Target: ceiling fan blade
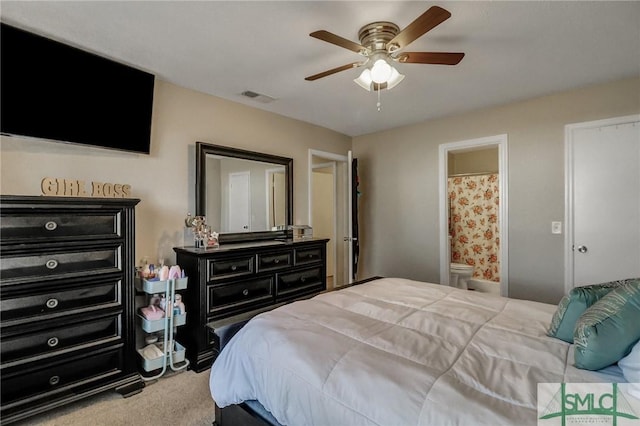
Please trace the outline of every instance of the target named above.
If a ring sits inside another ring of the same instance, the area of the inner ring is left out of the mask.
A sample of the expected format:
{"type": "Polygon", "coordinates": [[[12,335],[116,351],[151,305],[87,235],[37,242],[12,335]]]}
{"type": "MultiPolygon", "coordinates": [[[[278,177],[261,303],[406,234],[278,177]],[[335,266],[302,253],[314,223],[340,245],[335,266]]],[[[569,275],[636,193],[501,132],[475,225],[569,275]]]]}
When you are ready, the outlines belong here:
{"type": "Polygon", "coordinates": [[[366,62],[356,62],[349,64],[345,65],[329,70],[310,76],[306,77],[305,80],[309,81],[313,81],[333,74],[339,72],[350,69],[355,68],[362,66],[366,62]]]}
{"type": "Polygon", "coordinates": [[[347,49],[355,52],[362,55],[366,56],[369,52],[367,48],[358,43],[349,40],[324,30],[321,30],[310,33],[310,36],[318,39],[347,49]]]}
{"type": "Polygon", "coordinates": [[[444,9],[437,6],[432,6],[399,33],[386,45],[389,52],[393,52],[405,48],[406,46],[450,17],[451,13],[444,9]]]}
{"type": "Polygon", "coordinates": [[[402,63],[438,64],[443,65],[456,65],[462,60],[465,55],[464,53],[438,52],[404,52],[397,56],[396,60],[402,63]]]}

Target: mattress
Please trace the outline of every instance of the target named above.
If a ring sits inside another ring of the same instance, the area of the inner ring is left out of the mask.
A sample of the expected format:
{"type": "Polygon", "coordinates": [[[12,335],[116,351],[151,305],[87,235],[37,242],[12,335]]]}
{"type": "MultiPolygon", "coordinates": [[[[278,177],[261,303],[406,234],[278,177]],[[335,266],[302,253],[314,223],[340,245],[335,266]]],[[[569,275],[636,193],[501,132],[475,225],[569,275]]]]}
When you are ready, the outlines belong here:
{"type": "Polygon", "coordinates": [[[234,336],[213,364],[210,375],[210,393],[219,407],[255,399],[283,425],[348,425],[537,424],[537,383],[624,382],[617,367],[599,372],[580,370],[573,366],[573,345],[545,335],[556,305],[505,298],[428,283],[396,278],[384,278],[283,306],[254,318],[234,336]]]}

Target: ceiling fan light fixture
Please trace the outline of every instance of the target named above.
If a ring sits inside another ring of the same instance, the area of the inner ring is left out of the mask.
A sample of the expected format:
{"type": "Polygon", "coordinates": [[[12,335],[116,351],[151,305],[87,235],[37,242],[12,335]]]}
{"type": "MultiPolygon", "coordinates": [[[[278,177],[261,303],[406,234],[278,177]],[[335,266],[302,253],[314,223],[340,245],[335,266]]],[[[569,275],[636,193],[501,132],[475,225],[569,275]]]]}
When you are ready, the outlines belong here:
{"type": "Polygon", "coordinates": [[[371,91],[371,89],[373,81],[371,77],[371,71],[369,68],[365,68],[358,78],[354,79],[354,82],[364,89],[368,91],[371,91]]]}
{"type": "Polygon", "coordinates": [[[392,74],[392,67],[383,59],[377,59],[371,69],[371,75],[372,81],[378,84],[384,83],[388,81],[392,74]]]}
{"type": "Polygon", "coordinates": [[[372,78],[373,70],[369,68],[365,68],[358,78],[354,79],[354,82],[367,91],[383,89],[390,89],[396,86],[403,80],[405,76],[401,74],[393,67],[389,65],[390,71],[389,77],[385,81],[377,82],[372,78]]]}
{"type": "Polygon", "coordinates": [[[391,75],[387,81],[387,88],[388,90],[393,88],[399,84],[405,77],[405,75],[401,74],[393,67],[391,67],[391,75]]]}

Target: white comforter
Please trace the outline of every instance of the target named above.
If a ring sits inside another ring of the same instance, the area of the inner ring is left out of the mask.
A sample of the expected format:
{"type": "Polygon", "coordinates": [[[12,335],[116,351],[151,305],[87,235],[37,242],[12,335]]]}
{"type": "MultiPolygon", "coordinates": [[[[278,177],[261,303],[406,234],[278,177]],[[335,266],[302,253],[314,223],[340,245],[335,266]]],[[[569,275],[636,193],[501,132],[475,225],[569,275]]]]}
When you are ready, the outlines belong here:
{"type": "Polygon", "coordinates": [[[287,305],[256,317],[236,335],[216,360],[211,370],[210,387],[212,397],[220,407],[256,398],[281,423],[287,425],[459,425],[537,424],[537,382],[611,382],[613,378],[573,368],[572,345],[546,336],[546,329],[557,306],[527,301],[504,298],[432,284],[402,279],[385,278],[287,305]]]}

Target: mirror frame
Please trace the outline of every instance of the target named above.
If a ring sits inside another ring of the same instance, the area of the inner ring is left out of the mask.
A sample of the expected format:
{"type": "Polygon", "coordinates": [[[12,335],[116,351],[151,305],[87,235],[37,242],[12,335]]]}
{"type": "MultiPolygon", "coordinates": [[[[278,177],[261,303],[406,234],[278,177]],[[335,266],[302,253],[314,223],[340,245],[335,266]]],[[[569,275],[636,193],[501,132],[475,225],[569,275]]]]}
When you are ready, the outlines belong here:
{"type": "MultiPolygon", "coordinates": [[[[284,166],[286,175],[286,188],[285,192],[286,196],[286,225],[291,225],[293,218],[293,159],[274,155],[216,145],[210,144],[203,142],[196,142],[196,192],[195,196],[196,204],[196,215],[205,216],[206,196],[206,155],[210,154],[234,158],[275,164],[284,166]]],[[[286,239],[288,234],[287,230],[280,230],[276,231],[259,231],[235,233],[219,233],[219,243],[232,242],[241,242],[261,240],[286,239]]]]}

